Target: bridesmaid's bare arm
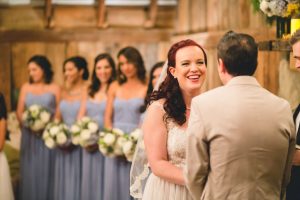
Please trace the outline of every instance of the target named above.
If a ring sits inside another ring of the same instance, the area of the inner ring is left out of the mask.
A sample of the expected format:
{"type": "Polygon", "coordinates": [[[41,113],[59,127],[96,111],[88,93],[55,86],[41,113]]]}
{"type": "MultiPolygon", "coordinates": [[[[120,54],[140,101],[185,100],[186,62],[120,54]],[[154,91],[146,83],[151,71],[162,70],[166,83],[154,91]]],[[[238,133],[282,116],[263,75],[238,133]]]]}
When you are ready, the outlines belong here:
{"type": "Polygon", "coordinates": [[[61,98],[61,89],[58,85],[54,84],[53,87],[54,92],[56,101],[56,107],[54,116],[54,120],[60,120],[60,111],[59,106],[61,98]]]}
{"type": "Polygon", "coordinates": [[[21,89],[18,101],[17,108],[16,112],[17,118],[20,124],[22,124],[22,115],[24,111],[25,107],[25,96],[27,92],[28,87],[28,83],[25,83],[21,88],[21,89]]]}
{"type": "Polygon", "coordinates": [[[86,103],[88,99],[88,90],[86,87],[85,90],[83,93],[80,104],[80,108],[77,116],[77,119],[81,119],[84,115],[85,117],[86,111],[86,103]]]}
{"type": "Polygon", "coordinates": [[[118,84],[119,83],[115,82],[111,84],[108,90],[107,96],[107,100],[105,112],[104,117],[104,127],[107,128],[112,128],[113,108],[113,104],[115,97],[116,92],[118,88],[118,84]]]}

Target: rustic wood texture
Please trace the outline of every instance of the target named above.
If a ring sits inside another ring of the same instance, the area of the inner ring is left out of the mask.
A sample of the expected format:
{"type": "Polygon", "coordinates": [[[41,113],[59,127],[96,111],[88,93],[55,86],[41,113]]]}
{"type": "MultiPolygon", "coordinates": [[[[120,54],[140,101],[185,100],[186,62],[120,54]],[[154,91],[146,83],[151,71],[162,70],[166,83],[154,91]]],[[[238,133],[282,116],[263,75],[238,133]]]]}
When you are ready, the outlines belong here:
{"type": "Polygon", "coordinates": [[[280,52],[272,52],[262,51],[264,52],[259,52],[258,59],[258,66],[255,75],[257,79],[262,86],[270,91],[275,94],[279,93],[278,92],[279,86],[279,73],[278,66],[282,57],[282,53],[280,52]]]}
{"type": "Polygon", "coordinates": [[[207,31],[214,31],[219,30],[220,26],[221,16],[224,17],[223,14],[226,16],[225,13],[222,12],[222,7],[220,6],[224,4],[224,1],[214,0],[210,0],[208,1],[207,2],[207,31]],[[213,12],[210,12],[211,11],[213,12]]]}
{"type": "MultiPolygon", "coordinates": [[[[129,45],[137,47],[141,51],[147,69],[150,69],[155,62],[165,60],[171,44],[180,40],[189,38],[195,40],[205,48],[208,56],[207,76],[203,89],[205,91],[221,85],[217,71],[216,47],[219,40],[226,31],[231,30],[250,34],[259,42],[276,39],[275,30],[275,23],[268,25],[265,20],[265,16],[260,12],[254,12],[250,1],[240,0],[178,0],[178,7],[168,6],[157,6],[157,13],[154,26],[150,26],[150,29],[145,29],[144,24],[149,15],[147,8],[142,6],[133,7],[119,6],[107,6],[103,15],[99,6],[64,6],[53,5],[51,13],[51,21],[49,29],[45,29],[45,7],[34,7],[24,6],[0,8],[0,45],[8,45],[6,53],[0,55],[0,63],[10,63],[12,76],[11,85],[5,87],[9,94],[15,88],[19,88],[21,84],[28,80],[27,69],[27,61],[33,54],[46,54],[52,62],[55,73],[55,81],[63,85],[62,62],[70,56],[81,55],[87,59],[91,71],[93,67],[94,57],[100,53],[107,52],[111,54],[117,63],[117,54],[120,49],[129,45]],[[108,26],[104,29],[99,29],[99,22],[103,19],[108,26]]],[[[280,87],[283,92],[285,85],[291,84],[287,76],[283,81],[279,81],[283,71],[288,77],[286,70],[278,70],[279,61],[290,49],[285,52],[266,50],[270,45],[266,44],[263,51],[259,51],[259,65],[257,69],[256,76],[261,85],[277,95],[280,87]]],[[[275,45],[271,42],[272,50],[281,48],[285,45],[275,45]]],[[[289,95],[286,91],[282,96],[286,97],[289,95]]],[[[1,67],[0,75],[4,74],[1,67]]],[[[290,69],[293,73],[298,73],[290,69]]]]}
{"type": "Polygon", "coordinates": [[[50,28],[52,25],[52,0],[46,0],[45,13],[46,28],[50,28]]]}
{"type": "Polygon", "coordinates": [[[190,0],[178,0],[177,13],[178,17],[177,18],[176,31],[178,34],[182,34],[189,33],[190,31],[190,0]]]}
{"type": "Polygon", "coordinates": [[[56,27],[70,28],[77,27],[96,27],[97,23],[97,9],[96,7],[88,6],[80,6],[82,7],[76,6],[55,6],[53,10],[54,11],[53,16],[53,26],[56,27]]]}
{"type": "Polygon", "coordinates": [[[26,7],[12,7],[10,8],[0,8],[0,30],[9,30],[13,29],[24,30],[24,29],[31,30],[36,30],[43,29],[45,26],[45,17],[44,10],[40,8],[26,7]]]}
{"type": "Polygon", "coordinates": [[[168,41],[171,37],[171,29],[148,29],[140,28],[132,29],[122,28],[98,29],[92,28],[90,29],[78,29],[56,30],[18,30],[0,31],[0,42],[32,42],[36,41],[43,42],[54,42],[77,41],[112,41],[123,42],[147,42],[168,41]]]}
{"type": "Polygon", "coordinates": [[[206,11],[207,5],[207,1],[205,0],[192,0],[191,3],[190,9],[191,19],[190,18],[191,23],[190,26],[191,32],[201,32],[206,31],[207,21],[207,9],[206,11]]]}
{"type": "Polygon", "coordinates": [[[106,11],[105,0],[98,0],[98,14],[97,12],[98,17],[97,26],[101,28],[105,28],[109,25],[108,24],[106,21],[106,11]]]}
{"type": "Polygon", "coordinates": [[[157,1],[159,0],[150,0],[150,5],[148,9],[146,20],[144,23],[144,27],[147,28],[151,28],[155,26],[157,15],[158,7],[158,3],[157,1]]]}
{"type": "Polygon", "coordinates": [[[11,53],[10,51],[11,47],[9,43],[0,43],[0,58],[1,62],[0,69],[0,79],[1,81],[0,86],[0,90],[3,94],[5,96],[5,100],[7,105],[7,108],[10,112],[11,108],[11,92],[12,88],[11,71],[11,53]]]}

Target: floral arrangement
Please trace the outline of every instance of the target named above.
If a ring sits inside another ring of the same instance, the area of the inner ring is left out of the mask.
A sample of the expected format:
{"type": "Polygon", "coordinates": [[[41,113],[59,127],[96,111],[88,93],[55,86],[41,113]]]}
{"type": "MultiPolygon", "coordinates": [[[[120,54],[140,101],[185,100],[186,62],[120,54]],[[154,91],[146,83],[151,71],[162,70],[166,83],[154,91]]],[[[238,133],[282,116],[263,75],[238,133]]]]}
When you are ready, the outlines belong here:
{"type": "Polygon", "coordinates": [[[124,138],[125,133],[121,130],[115,128],[111,130],[105,129],[104,130],[100,132],[100,137],[98,142],[99,146],[99,149],[102,154],[106,156],[111,157],[124,156],[123,149],[122,149],[124,144],[126,141],[125,136],[124,138]]]}
{"type": "Polygon", "coordinates": [[[70,132],[68,128],[64,123],[60,123],[60,122],[55,121],[53,122],[48,123],[43,133],[42,137],[44,141],[46,146],[51,149],[55,148],[57,146],[62,146],[60,147],[67,146],[70,142],[70,132]]]}
{"type": "Polygon", "coordinates": [[[99,129],[98,125],[95,121],[88,117],[83,117],[82,119],[78,120],[75,124],[71,126],[70,130],[72,137],[72,143],[75,145],[79,145],[85,148],[89,146],[97,144],[99,138],[99,134],[98,129],[99,129]]]}
{"type": "Polygon", "coordinates": [[[125,139],[126,139],[125,143],[123,145],[122,149],[125,156],[127,160],[131,162],[133,158],[135,151],[138,140],[141,134],[141,129],[136,129],[128,135],[125,135],[125,139]]]}
{"type": "Polygon", "coordinates": [[[277,16],[284,17],[288,17],[296,15],[300,13],[300,4],[299,0],[252,0],[252,4],[253,4],[255,10],[260,10],[269,17],[277,16]]]}
{"type": "Polygon", "coordinates": [[[49,121],[50,121],[51,115],[48,110],[41,106],[36,104],[29,106],[24,112],[22,116],[22,120],[25,127],[29,128],[34,132],[38,134],[39,133],[44,129],[49,121]]]}

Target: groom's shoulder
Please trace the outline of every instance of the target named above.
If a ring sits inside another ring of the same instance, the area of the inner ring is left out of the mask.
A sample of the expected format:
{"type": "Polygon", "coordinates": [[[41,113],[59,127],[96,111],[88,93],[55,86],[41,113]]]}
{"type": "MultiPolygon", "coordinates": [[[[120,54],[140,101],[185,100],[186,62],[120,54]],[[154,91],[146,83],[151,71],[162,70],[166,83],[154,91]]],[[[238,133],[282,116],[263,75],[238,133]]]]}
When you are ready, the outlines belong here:
{"type": "Polygon", "coordinates": [[[214,89],[207,91],[199,95],[192,100],[199,102],[197,101],[208,101],[210,102],[215,99],[215,100],[219,100],[217,98],[221,96],[222,96],[222,95],[225,91],[225,87],[223,86],[219,86],[221,87],[218,87],[214,89]]]}

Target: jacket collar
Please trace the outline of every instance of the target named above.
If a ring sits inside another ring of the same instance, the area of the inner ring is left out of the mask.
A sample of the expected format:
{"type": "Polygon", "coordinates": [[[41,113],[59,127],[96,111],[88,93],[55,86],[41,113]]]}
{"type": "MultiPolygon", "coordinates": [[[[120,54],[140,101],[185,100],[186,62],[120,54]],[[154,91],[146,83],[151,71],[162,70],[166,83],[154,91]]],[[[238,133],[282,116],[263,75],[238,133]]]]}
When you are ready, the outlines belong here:
{"type": "Polygon", "coordinates": [[[233,77],[226,85],[226,86],[239,85],[250,85],[257,86],[261,87],[259,83],[258,82],[255,77],[251,76],[235,76],[237,77],[233,77]]]}

